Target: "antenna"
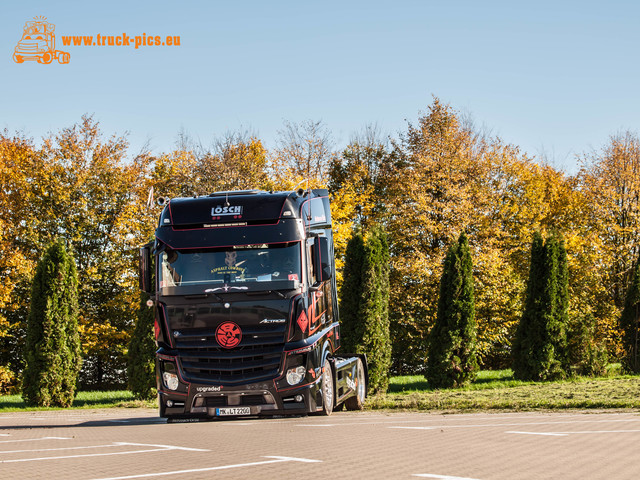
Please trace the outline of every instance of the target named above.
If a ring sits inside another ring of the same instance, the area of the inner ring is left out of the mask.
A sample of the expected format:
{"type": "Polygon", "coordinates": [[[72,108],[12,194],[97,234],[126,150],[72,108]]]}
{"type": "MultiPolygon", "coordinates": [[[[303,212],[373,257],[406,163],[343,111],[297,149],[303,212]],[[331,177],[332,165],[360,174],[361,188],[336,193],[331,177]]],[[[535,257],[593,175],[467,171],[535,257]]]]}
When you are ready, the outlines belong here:
{"type": "Polygon", "coordinates": [[[308,184],[308,179],[304,179],[298,183],[295,187],[291,190],[295,192],[298,187],[303,183],[306,181],[308,184]]]}
{"type": "Polygon", "coordinates": [[[312,201],[310,193],[309,180],[308,178],[307,181],[307,192],[309,199],[309,209],[308,218],[309,224],[312,218],[312,214],[311,210],[312,206],[312,201]]]}
{"type": "Polygon", "coordinates": [[[154,186],[152,185],[149,190],[148,196],[146,204],[147,210],[151,209],[152,206],[154,202],[154,186]]]}

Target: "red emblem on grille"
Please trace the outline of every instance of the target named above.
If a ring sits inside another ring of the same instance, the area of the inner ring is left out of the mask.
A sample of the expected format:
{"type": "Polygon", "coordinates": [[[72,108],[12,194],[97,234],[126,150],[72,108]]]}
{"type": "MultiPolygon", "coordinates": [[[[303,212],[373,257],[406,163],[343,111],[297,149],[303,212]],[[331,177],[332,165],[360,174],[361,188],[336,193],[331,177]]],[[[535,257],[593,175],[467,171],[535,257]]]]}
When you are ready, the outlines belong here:
{"type": "Polygon", "coordinates": [[[225,322],[218,327],[216,331],[216,339],[219,344],[224,348],[233,348],[237,346],[241,341],[242,337],[242,332],[239,326],[233,322],[225,322]]]}

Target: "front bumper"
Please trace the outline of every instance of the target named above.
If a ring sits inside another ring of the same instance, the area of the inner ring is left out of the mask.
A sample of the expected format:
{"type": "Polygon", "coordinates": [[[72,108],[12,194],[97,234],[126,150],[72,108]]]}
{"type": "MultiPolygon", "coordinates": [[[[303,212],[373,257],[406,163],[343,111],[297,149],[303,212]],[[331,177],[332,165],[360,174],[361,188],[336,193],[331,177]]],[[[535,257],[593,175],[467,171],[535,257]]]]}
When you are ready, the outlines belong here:
{"type": "Polygon", "coordinates": [[[289,389],[285,391],[278,391],[273,383],[269,384],[265,383],[232,387],[200,385],[191,384],[187,394],[162,390],[158,394],[160,416],[173,420],[182,419],[210,419],[226,417],[254,416],[293,415],[303,415],[318,411],[319,379],[312,383],[289,389]],[[234,414],[235,410],[243,413],[234,414]]]}

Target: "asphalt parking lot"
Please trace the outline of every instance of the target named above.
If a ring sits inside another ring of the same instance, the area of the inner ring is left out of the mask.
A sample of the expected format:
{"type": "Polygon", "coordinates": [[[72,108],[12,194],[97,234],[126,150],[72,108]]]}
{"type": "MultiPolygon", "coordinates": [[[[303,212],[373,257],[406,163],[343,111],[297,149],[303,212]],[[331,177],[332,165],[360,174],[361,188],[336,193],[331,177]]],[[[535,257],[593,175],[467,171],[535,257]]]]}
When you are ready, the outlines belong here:
{"type": "Polygon", "coordinates": [[[329,417],[311,417],[231,420],[197,423],[166,424],[154,410],[111,410],[7,413],[0,415],[0,470],[4,478],[125,479],[147,478],[210,479],[278,478],[282,479],[328,477],[356,479],[420,478],[489,480],[494,479],[636,479],[640,474],[640,458],[636,452],[640,443],[640,413],[530,413],[445,415],[424,413],[338,412],[329,417]]]}

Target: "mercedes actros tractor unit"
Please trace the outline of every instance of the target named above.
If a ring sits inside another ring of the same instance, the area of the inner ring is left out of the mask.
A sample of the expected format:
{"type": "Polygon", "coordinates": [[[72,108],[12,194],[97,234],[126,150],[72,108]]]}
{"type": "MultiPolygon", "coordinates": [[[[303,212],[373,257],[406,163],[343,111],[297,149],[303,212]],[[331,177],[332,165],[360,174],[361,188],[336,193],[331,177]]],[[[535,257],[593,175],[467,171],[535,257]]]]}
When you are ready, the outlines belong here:
{"type": "Polygon", "coordinates": [[[362,409],[367,389],[367,364],[364,355],[340,354],[340,335],[330,207],[327,189],[300,189],[292,192],[232,191],[190,198],[158,199],[163,206],[154,240],[140,249],[140,287],[150,295],[149,307],[155,310],[154,334],[157,343],[156,374],[160,416],[173,421],[195,421],[220,417],[328,414],[342,405],[351,410],[362,409]]]}

